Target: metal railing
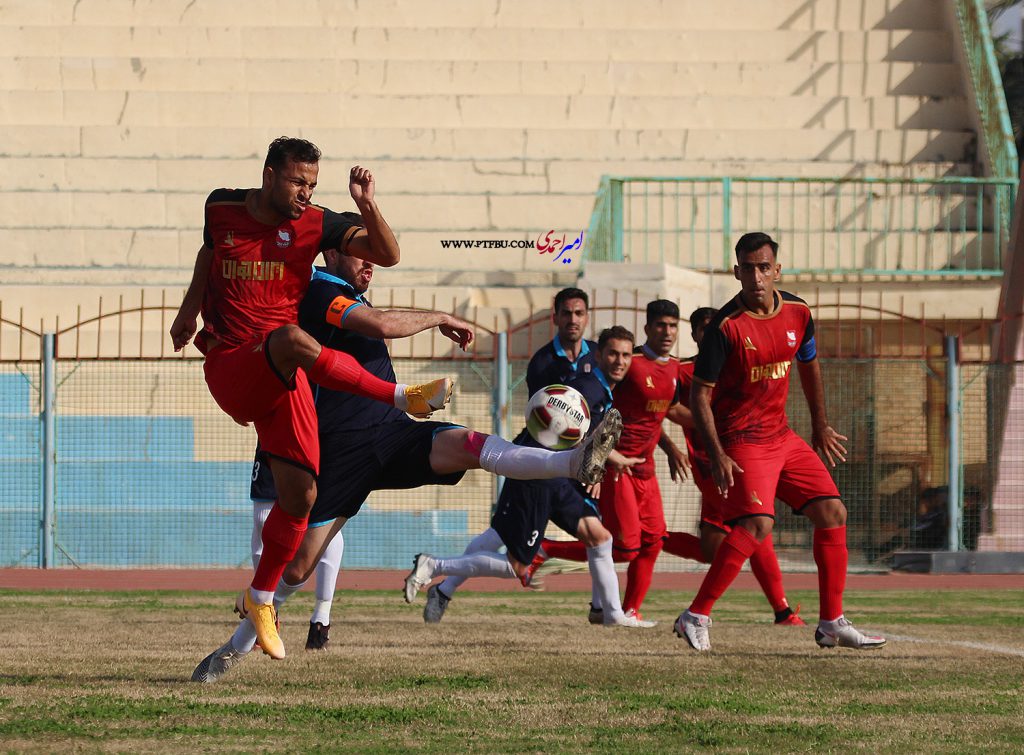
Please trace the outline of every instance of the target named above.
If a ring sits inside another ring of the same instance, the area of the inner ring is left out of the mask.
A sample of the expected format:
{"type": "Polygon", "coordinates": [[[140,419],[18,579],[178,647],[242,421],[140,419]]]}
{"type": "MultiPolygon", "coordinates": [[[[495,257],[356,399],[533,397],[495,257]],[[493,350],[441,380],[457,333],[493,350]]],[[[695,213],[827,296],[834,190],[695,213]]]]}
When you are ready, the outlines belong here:
{"type": "Polygon", "coordinates": [[[987,16],[983,0],[954,0],[955,16],[959,26],[962,48],[971,79],[971,87],[982,128],[981,139],[984,145],[984,153],[991,175],[1016,178],[1018,174],[1018,157],[987,16]]]}
{"type": "Polygon", "coordinates": [[[830,179],[790,177],[657,177],[603,176],[589,227],[589,261],[670,264],[709,272],[730,270],[733,264],[732,248],[739,234],[762,229],[780,241],[783,268],[790,274],[813,276],[978,277],[1002,275],[1017,180],[1011,177],[994,178],[954,177],[937,179],[871,178],[830,179]]]}

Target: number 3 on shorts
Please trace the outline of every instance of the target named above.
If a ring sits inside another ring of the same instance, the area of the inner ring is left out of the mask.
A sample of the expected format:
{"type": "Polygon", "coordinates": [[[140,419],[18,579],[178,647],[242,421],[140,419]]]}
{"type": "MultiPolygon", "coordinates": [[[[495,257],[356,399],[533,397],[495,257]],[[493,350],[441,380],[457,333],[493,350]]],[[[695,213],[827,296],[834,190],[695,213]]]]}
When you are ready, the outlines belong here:
{"type": "Polygon", "coordinates": [[[536,543],[539,533],[537,530],[534,530],[530,538],[527,542],[527,547],[532,547],[536,543]]]}

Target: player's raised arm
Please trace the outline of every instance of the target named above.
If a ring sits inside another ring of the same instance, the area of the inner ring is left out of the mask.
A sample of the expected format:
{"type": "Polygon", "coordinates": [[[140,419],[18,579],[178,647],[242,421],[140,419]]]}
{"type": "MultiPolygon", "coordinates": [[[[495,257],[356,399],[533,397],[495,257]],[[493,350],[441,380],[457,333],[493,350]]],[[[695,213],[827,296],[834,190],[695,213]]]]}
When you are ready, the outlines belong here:
{"type": "Polygon", "coordinates": [[[213,251],[204,244],[198,252],[191,282],[169,331],[175,351],[179,351],[187,345],[195,334],[198,326],[197,320],[205,293],[208,280],[213,251]]]}
{"type": "Polygon", "coordinates": [[[431,311],[403,310],[379,310],[364,306],[360,306],[352,309],[345,319],[344,324],[345,328],[369,337],[385,339],[408,337],[435,327],[439,328],[440,332],[465,350],[474,338],[473,326],[469,323],[446,313],[431,311]]]}
{"type": "Polygon", "coordinates": [[[816,358],[809,361],[797,361],[802,389],[810,411],[812,423],[812,446],[832,467],[836,467],[836,459],[845,462],[847,450],[841,442],[847,440],[846,436],[840,434],[831,427],[828,421],[825,407],[824,390],[819,363],[816,358]]]}
{"type": "Polygon", "coordinates": [[[349,190],[362,218],[365,229],[360,231],[349,241],[347,246],[343,251],[348,255],[369,261],[384,267],[396,266],[400,258],[400,249],[396,238],[381,213],[375,201],[375,184],[373,176],[369,170],[357,165],[351,168],[349,190]]]}

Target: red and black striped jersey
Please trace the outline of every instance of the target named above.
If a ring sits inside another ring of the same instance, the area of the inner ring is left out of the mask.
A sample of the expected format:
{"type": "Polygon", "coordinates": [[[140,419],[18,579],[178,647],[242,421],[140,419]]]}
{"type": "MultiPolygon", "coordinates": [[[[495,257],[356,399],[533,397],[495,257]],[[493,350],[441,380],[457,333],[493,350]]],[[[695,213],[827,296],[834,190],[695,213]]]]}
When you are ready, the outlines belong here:
{"type": "Polygon", "coordinates": [[[694,380],[714,387],[711,402],[717,432],[723,447],[767,441],[780,435],[788,425],[785,409],[789,386],[789,373],[795,356],[806,362],[815,358],[814,327],[808,305],[801,299],[787,292],[776,291],[774,311],[765,315],[755,314],[745,307],[739,294],[724,306],[706,328],[694,368],[694,380]]]}
{"type": "Polygon", "coordinates": [[[320,251],[329,248],[340,248],[349,241],[359,226],[343,215],[312,204],[297,219],[287,219],[277,225],[267,225],[256,220],[247,210],[245,200],[251,189],[217,189],[210,194],[205,205],[204,244],[214,252],[202,308],[203,330],[196,338],[197,347],[205,353],[209,336],[227,345],[235,346],[260,338],[280,326],[297,322],[299,304],[309,285],[313,262],[320,251]]]}

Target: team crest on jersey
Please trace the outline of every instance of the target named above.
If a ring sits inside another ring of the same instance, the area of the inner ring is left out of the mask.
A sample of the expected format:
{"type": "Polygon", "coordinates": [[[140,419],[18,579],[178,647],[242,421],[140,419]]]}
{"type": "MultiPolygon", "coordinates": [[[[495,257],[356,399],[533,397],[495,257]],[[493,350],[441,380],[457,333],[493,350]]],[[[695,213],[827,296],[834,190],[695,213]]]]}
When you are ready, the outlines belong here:
{"type": "Polygon", "coordinates": [[[276,243],[279,248],[288,248],[292,243],[292,239],[291,235],[288,231],[281,229],[283,230],[278,230],[276,243]]]}
{"type": "Polygon", "coordinates": [[[584,373],[589,374],[592,370],[592,365],[588,363],[584,365],[584,373]]]}
{"type": "Polygon", "coordinates": [[[786,330],[787,346],[790,347],[795,347],[797,343],[796,335],[796,331],[792,330],[786,330]]]}

